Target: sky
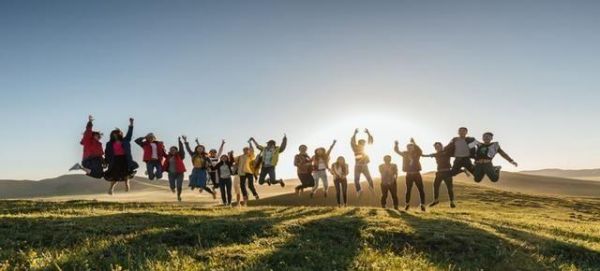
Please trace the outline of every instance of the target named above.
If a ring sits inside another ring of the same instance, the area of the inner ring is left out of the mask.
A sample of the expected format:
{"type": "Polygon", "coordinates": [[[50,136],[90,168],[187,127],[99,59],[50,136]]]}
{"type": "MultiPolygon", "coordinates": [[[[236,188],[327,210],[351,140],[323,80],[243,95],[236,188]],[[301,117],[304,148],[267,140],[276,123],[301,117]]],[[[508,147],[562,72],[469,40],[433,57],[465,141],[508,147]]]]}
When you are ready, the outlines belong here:
{"type": "MultiPolygon", "coordinates": [[[[434,141],[449,142],[460,126],[469,127],[471,135],[480,138],[483,132],[492,131],[503,148],[521,165],[516,169],[498,156],[494,162],[511,171],[547,168],[595,168],[600,166],[599,86],[600,82],[600,22],[598,1],[332,1],[125,1],[5,0],[0,4],[0,179],[41,179],[66,174],[66,170],[81,159],[80,139],[89,114],[96,116],[95,128],[107,134],[115,127],[126,128],[129,116],[136,118],[134,137],[153,132],[168,145],[174,145],[180,134],[199,138],[202,143],[215,149],[223,138],[227,149],[239,153],[251,135],[261,142],[274,138],[278,143],[285,132],[289,138],[288,150],[282,155],[278,173],[282,177],[294,177],[293,157],[301,143],[309,146],[309,151],[339,140],[331,156],[353,160],[349,142],[354,128],[370,128],[376,140],[370,151],[374,170],[385,154],[391,154],[394,140],[404,143],[412,136],[429,153],[434,141]]],[[[426,157],[423,161],[424,170],[434,170],[435,163],[426,157]]],[[[133,147],[134,154],[141,164],[141,148],[133,147]]]]}

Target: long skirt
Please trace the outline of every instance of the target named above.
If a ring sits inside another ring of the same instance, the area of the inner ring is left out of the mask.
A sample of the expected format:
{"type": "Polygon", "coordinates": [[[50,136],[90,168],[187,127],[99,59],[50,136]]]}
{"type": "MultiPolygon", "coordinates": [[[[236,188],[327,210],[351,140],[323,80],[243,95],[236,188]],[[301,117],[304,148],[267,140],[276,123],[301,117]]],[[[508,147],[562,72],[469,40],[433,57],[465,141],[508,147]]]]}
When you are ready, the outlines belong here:
{"type": "Polygon", "coordinates": [[[105,173],[105,179],[108,181],[115,181],[120,182],[128,180],[129,173],[128,164],[126,156],[121,155],[119,156],[115,156],[110,164],[108,169],[105,173]]]}

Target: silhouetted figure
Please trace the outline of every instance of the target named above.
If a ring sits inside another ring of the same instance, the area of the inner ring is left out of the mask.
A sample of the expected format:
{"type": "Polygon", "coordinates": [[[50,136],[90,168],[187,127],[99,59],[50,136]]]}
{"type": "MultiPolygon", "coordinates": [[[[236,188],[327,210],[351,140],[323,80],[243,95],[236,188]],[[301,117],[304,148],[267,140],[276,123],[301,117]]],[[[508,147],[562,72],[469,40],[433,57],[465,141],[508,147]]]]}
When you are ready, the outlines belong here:
{"type": "Polygon", "coordinates": [[[519,165],[505,152],[501,148],[498,142],[492,142],[494,136],[491,132],[487,132],[483,134],[483,143],[479,143],[477,147],[475,159],[474,178],[475,182],[481,182],[484,176],[489,176],[488,177],[492,182],[496,182],[499,180],[501,167],[500,166],[496,167],[493,165],[492,161],[496,154],[499,154],[505,159],[515,166],[519,165]]]}
{"type": "Polygon", "coordinates": [[[169,152],[165,158],[162,166],[163,170],[168,173],[168,179],[171,191],[177,195],[177,200],[181,202],[181,195],[183,187],[183,182],[184,176],[186,169],[184,164],[185,154],[184,146],[181,140],[181,136],[178,139],[178,147],[173,146],[169,148],[169,152]]]}
{"type": "Polygon", "coordinates": [[[391,195],[393,202],[394,209],[398,209],[399,202],[397,194],[397,185],[398,169],[397,165],[391,162],[392,158],[388,154],[384,158],[384,163],[379,166],[379,170],[381,175],[381,193],[382,191],[381,204],[382,208],[386,208],[388,193],[391,195]]]}
{"type": "Polygon", "coordinates": [[[190,176],[189,177],[189,187],[193,190],[198,188],[200,193],[204,190],[211,194],[213,197],[213,199],[216,199],[216,193],[212,189],[207,186],[208,176],[208,170],[211,166],[211,162],[207,154],[203,145],[198,144],[199,140],[196,140],[197,146],[192,150],[190,146],[186,136],[182,136],[186,149],[190,155],[192,162],[193,168],[190,176]]]}
{"type": "Polygon", "coordinates": [[[296,186],[295,191],[298,196],[305,188],[314,187],[315,185],[315,181],[312,174],[313,170],[313,166],[312,159],[308,154],[306,145],[299,145],[299,153],[295,156],[294,161],[294,165],[297,169],[297,175],[301,183],[300,185],[296,186]]]}
{"type": "Polygon", "coordinates": [[[461,127],[458,131],[459,136],[452,139],[446,147],[447,151],[455,157],[452,169],[452,175],[455,176],[463,172],[463,167],[466,171],[465,172],[473,173],[474,167],[471,158],[474,157],[477,143],[478,143],[476,139],[472,137],[467,137],[468,129],[465,127],[461,127]]]}
{"type": "Polygon", "coordinates": [[[280,184],[283,188],[286,184],[281,180],[276,179],[276,167],[278,163],[280,154],[285,151],[287,144],[287,138],[284,134],[282,141],[281,146],[277,146],[275,141],[273,140],[268,141],[266,146],[259,145],[254,138],[250,138],[250,141],[254,143],[257,149],[261,151],[259,158],[255,164],[257,168],[259,163],[261,168],[259,179],[258,182],[261,185],[265,183],[265,179],[268,174],[269,178],[267,181],[267,185],[280,184]]]}
{"type": "Polygon", "coordinates": [[[143,150],[143,160],[146,164],[146,173],[150,180],[161,179],[163,175],[163,171],[162,166],[163,160],[167,156],[163,142],[157,141],[155,136],[152,132],[143,137],[137,138],[134,143],[138,144],[143,150]]]}
{"type": "Polygon", "coordinates": [[[420,207],[422,211],[425,211],[425,195],[423,181],[420,172],[422,170],[420,162],[420,159],[422,155],[422,151],[419,146],[415,143],[414,139],[411,138],[410,142],[407,146],[407,151],[400,151],[398,141],[396,141],[394,149],[396,153],[403,157],[403,171],[406,172],[406,205],[405,210],[409,210],[410,206],[411,191],[414,183],[419,191],[420,201],[420,207]]]}
{"type": "MultiPolygon", "coordinates": [[[[209,177],[213,187],[215,189],[219,188],[219,179],[217,174],[217,170],[213,168],[219,161],[223,153],[223,149],[225,144],[225,140],[222,140],[221,144],[218,151],[215,149],[211,149],[208,154],[208,158],[209,158],[211,162],[211,166],[208,170],[209,177]]],[[[196,143],[199,145],[199,142],[196,143]]]]}
{"type": "Polygon", "coordinates": [[[370,161],[369,156],[365,152],[365,148],[368,143],[369,145],[373,144],[373,138],[368,129],[365,129],[365,133],[367,133],[368,137],[368,142],[362,139],[357,141],[356,142],[356,136],[360,130],[356,129],[351,139],[351,146],[355,156],[354,181],[359,198],[362,192],[360,181],[361,174],[365,176],[368,182],[370,191],[373,191],[373,181],[369,170],[368,165],[370,161]]]}
{"type": "Polygon", "coordinates": [[[327,151],[325,148],[318,148],[315,150],[315,154],[312,159],[313,165],[313,176],[315,184],[311,192],[311,199],[317,191],[320,180],[323,185],[324,197],[327,197],[328,187],[329,189],[328,183],[328,179],[327,172],[329,169],[329,164],[330,156],[331,152],[335,145],[337,141],[335,139],[332,144],[327,151]]]}
{"type": "Polygon", "coordinates": [[[111,183],[108,193],[112,196],[116,182],[125,182],[126,186],[126,191],[130,191],[129,179],[134,177],[136,172],[135,170],[140,166],[133,160],[131,152],[131,144],[133,129],[134,119],[130,117],[129,121],[130,123],[126,134],[124,137],[121,130],[117,129],[113,130],[110,134],[110,141],[106,143],[105,154],[108,165],[108,169],[105,173],[105,179],[111,183]]]}
{"type": "Polygon", "coordinates": [[[446,186],[450,201],[451,208],[455,208],[453,186],[453,180],[451,158],[451,154],[446,150],[444,150],[444,146],[439,141],[433,144],[436,152],[432,154],[422,156],[427,157],[435,158],[437,165],[437,170],[435,178],[433,183],[434,197],[433,202],[428,206],[432,207],[439,204],[439,192],[442,181],[446,186]]]}
{"type": "Polygon", "coordinates": [[[333,176],[334,180],[334,184],[336,191],[336,199],[339,207],[343,206],[346,207],[347,205],[347,177],[349,173],[349,169],[344,157],[339,156],[336,161],[336,162],[331,165],[331,172],[333,176]]]}
{"type": "Polygon", "coordinates": [[[98,179],[104,178],[104,153],[101,141],[102,136],[101,132],[93,131],[93,118],[90,114],[88,117],[88,122],[84,133],[80,143],[83,147],[83,155],[81,164],[78,163],[71,167],[70,171],[77,170],[83,170],[86,174],[88,176],[98,179]]]}

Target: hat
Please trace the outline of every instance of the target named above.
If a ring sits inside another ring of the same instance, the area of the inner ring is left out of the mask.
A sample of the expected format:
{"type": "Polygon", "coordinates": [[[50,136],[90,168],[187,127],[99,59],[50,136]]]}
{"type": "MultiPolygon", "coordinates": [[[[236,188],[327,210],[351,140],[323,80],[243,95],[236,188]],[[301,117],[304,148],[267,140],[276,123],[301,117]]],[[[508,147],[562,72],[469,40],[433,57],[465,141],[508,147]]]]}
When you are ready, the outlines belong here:
{"type": "Polygon", "coordinates": [[[146,136],[146,138],[151,137],[155,137],[153,133],[148,133],[146,136]]]}

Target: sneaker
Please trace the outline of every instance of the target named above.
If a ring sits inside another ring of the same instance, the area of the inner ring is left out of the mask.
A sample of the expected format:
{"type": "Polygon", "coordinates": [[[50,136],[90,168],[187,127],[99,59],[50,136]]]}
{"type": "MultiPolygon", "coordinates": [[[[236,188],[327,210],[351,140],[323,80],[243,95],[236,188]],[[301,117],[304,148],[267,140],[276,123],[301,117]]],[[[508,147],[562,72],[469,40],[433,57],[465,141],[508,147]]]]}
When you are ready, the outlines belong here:
{"type": "Polygon", "coordinates": [[[255,199],[258,200],[260,199],[259,195],[254,195],[255,199]]]}
{"type": "Polygon", "coordinates": [[[135,176],[137,172],[135,169],[134,171],[130,172],[129,176],[128,177],[129,179],[133,179],[135,176]]]}
{"type": "Polygon", "coordinates": [[[146,176],[150,175],[149,174],[147,170],[144,172],[145,177],[146,176]]]}
{"type": "Polygon", "coordinates": [[[433,201],[433,202],[429,204],[429,207],[432,207],[437,205],[438,203],[439,205],[439,200],[437,200],[433,201]]]}
{"type": "Polygon", "coordinates": [[[420,207],[421,211],[424,212],[426,211],[426,208],[424,204],[421,204],[420,207]]]}
{"type": "Polygon", "coordinates": [[[283,187],[281,188],[285,187],[285,183],[282,181],[284,180],[280,180],[279,182],[281,187],[283,187]]]}
{"type": "Polygon", "coordinates": [[[300,189],[299,188],[295,188],[295,194],[298,196],[300,196],[300,189]]]}
{"type": "Polygon", "coordinates": [[[404,209],[406,211],[408,211],[410,209],[410,205],[408,204],[407,204],[404,209]]]}
{"type": "Polygon", "coordinates": [[[469,177],[472,175],[467,171],[469,170],[465,170],[463,171],[466,176],[469,177]]]}
{"type": "Polygon", "coordinates": [[[394,206],[394,210],[399,211],[399,207],[398,206],[394,206]]]}
{"type": "Polygon", "coordinates": [[[450,205],[451,208],[456,208],[456,204],[453,202],[451,202],[450,205]]]}
{"type": "Polygon", "coordinates": [[[76,164],[72,166],[69,170],[70,171],[78,170],[82,170],[84,168],[78,163],[76,163],[76,164]]]}

